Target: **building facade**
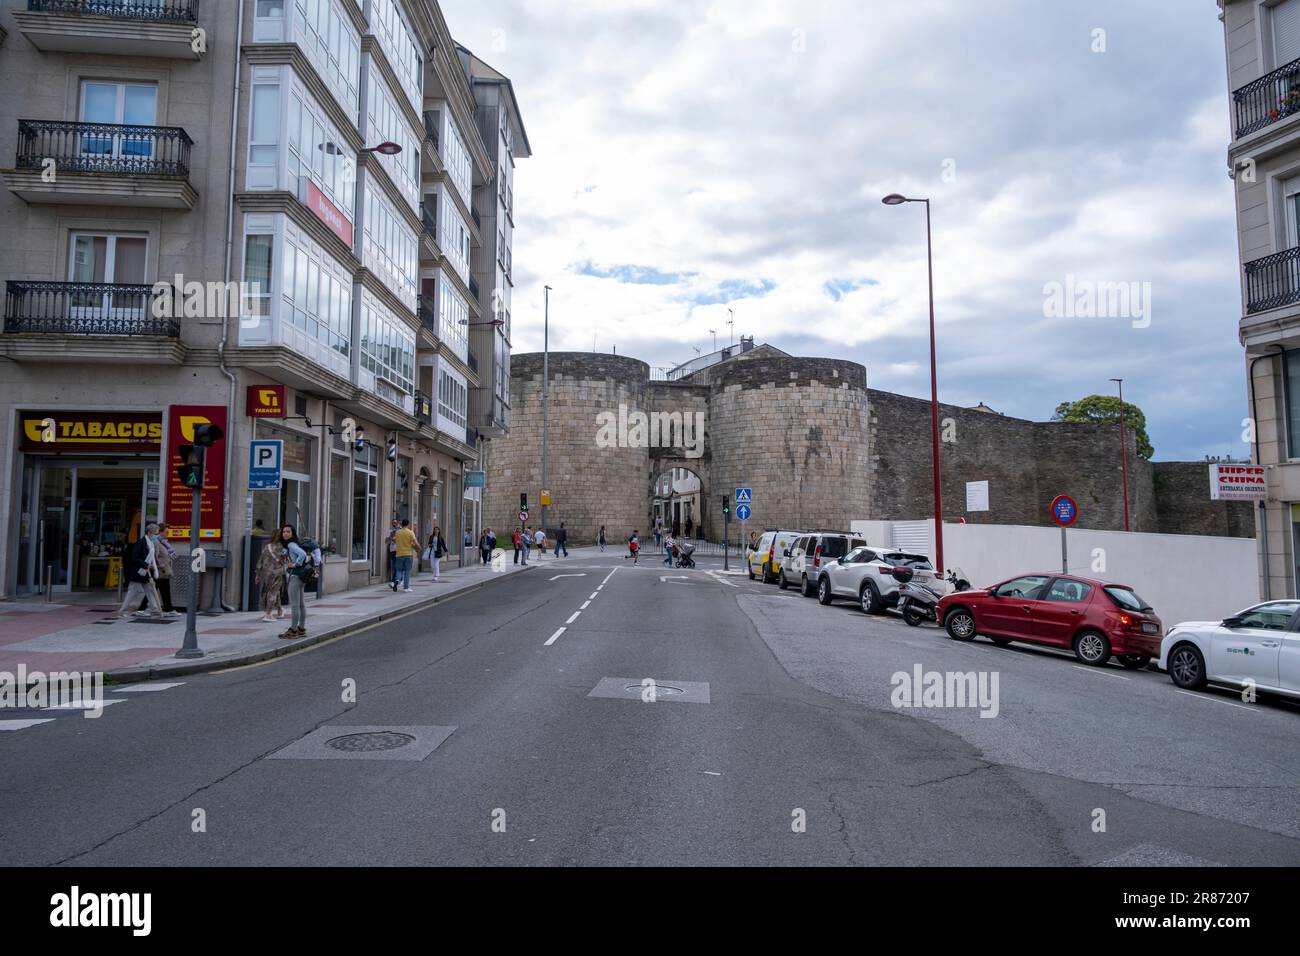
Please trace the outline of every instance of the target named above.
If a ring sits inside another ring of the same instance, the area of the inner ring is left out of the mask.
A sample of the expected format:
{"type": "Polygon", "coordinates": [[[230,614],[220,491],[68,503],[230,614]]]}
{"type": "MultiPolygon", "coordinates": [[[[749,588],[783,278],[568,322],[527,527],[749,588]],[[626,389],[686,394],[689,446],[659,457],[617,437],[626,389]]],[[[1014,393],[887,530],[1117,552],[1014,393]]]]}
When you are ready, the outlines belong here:
{"type": "Polygon", "coordinates": [[[0,253],[6,288],[0,371],[0,513],[4,514],[0,596],[114,588],[115,552],[150,520],[165,518],[173,539],[189,539],[189,493],[173,478],[176,450],[200,420],[218,423],[227,435],[209,454],[201,527],[203,545],[228,554],[227,605],[247,599],[246,566],[264,531],[287,521],[323,545],[326,591],[362,586],[387,576],[384,533],[392,518],[409,518],[423,539],[437,525],[455,546],[467,526],[465,475],[476,468],[481,441],[470,417],[470,396],[482,385],[470,339],[490,300],[473,278],[485,254],[474,209],[496,195],[495,169],[479,131],[472,82],[438,6],[428,0],[248,0],[222,5],[182,1],[22,0],[1,11],[0,81],[15,92],[0,108],[0,217],[9,240],[0,253]],[[282,479],[274,488],[249,488],[253,442],[280,441],[282,479]]]}
{"type": "Polygon", "coordinates": [[[1262,595],[1274,598],[1297,596],[1300,571],[1300,367],[1300,0],[1219,0],[1220,17],[1224,25],[1230,124],[1228,170],[1235,187],[1242,297],[1238,336],[1244,348],[1248,398],[1247,439],[1252,443],[1253,461],[1265,467],[1266,497],[1255,506],[1262,595]]]}

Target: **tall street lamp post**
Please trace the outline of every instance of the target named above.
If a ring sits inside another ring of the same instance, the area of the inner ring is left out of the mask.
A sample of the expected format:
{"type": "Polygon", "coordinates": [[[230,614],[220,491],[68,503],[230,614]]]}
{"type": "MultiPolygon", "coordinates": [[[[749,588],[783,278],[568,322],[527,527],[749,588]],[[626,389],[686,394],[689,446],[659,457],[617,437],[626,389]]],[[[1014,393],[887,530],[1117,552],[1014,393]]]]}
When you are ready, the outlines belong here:
{"type": "Polygon", "coordinates": [[[883,197],[882,203],[893,206],[909,202],[924,202],[926,210],[927,246],[927,264],[929,284],[929,329],[930,339],[932,438],[932,462],[936,553],[935,557],[936,573],[941,576],[944,568],[943,547],[940,458],[939,453],[939,417],[937,397],[937,368],[936,359],[930,203],[929,199],[909,198],[896,193],[883,197]]]}
{"type": "Polygon", "coordinates": [[[548,284],[544,289],[544,356],[542,405],[543,417],[542,446],[542,473],[541,520],[541,529],[546,532],[547,503],[545,495],[549,492],[548,475],[548,401],[549,379],[549,292],[551,288],[548,284]]]}
{"type": "Polygon", "coordinates": [[[1127,480],[1127,464],[1125,422],[1125,412],[1122,391],[1122,378],[1113,378],[1109,380],[1118,383],[1120,408],[1120,432],[1121,450],[1125,531],[1130,531],[1130,519],[1127,480]]]}

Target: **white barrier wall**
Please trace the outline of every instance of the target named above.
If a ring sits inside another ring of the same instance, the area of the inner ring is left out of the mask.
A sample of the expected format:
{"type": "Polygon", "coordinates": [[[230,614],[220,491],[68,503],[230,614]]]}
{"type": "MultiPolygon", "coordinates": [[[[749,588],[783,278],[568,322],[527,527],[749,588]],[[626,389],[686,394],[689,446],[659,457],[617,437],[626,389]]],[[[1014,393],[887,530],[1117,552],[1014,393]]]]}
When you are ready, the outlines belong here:
{"type": "MultiPolygon", "coordinates": [[[[1257,552],[1253,538],[1152,534],[1067,528],[1068,567],[1071,573],[1129,585],[1151,604],[1167,627],[1185,620],[1219,620],[1260,600],[1257,552]]],[[[1005,525],[944,524],[944,562],[947,568],[961,567],[977,589],[1023,573],[1061,571],[1061,540],[1059,528],[1005,525]]],[[[872,543],[894,545],[892,521],[853,521],[851,530],[862,533],[872,543]]],[[[933,557],[933,522],[928,520],[930,546],[928,552],[933,557]]]]}

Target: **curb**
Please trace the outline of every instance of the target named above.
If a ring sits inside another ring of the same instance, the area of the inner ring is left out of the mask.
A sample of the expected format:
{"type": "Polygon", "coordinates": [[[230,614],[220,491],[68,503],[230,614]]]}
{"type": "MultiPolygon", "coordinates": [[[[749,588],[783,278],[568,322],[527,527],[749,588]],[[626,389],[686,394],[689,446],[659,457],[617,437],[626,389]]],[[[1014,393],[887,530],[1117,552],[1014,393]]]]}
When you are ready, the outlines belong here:
{"type": "Polygon", "coordinates": [[[494,576],[457,591],[434,596],[399,608],[395,608],[295,641],[285,642],[280,646],[235,657],[179,663],[172,665],[137,666],[105,672],[105,683],[125,683],[192,675],[272,660],[311,646],[343,637],[390,619],[406,615],[482,589],[491,583],[525,572],[519,571],[508,575],[494,576]]]}

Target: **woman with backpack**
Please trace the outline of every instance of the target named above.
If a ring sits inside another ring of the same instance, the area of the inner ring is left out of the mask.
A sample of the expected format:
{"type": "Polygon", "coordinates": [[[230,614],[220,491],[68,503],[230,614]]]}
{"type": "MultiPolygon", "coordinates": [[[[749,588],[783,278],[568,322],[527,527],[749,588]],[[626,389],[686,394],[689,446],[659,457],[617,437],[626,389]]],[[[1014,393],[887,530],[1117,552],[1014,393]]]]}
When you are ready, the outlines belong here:
{"type": "Polygon", "coordinates": [[[298,538],[295,527],[286,523],[281,530],[281,540],[288,553],[288,591],[291,614],[291,627],[279,636],[283,639],[293,639],[305,636],[305,607],[304,594],[307,584],[314,579],[316,572],[313,556],[306,551],[298,538]]]}

